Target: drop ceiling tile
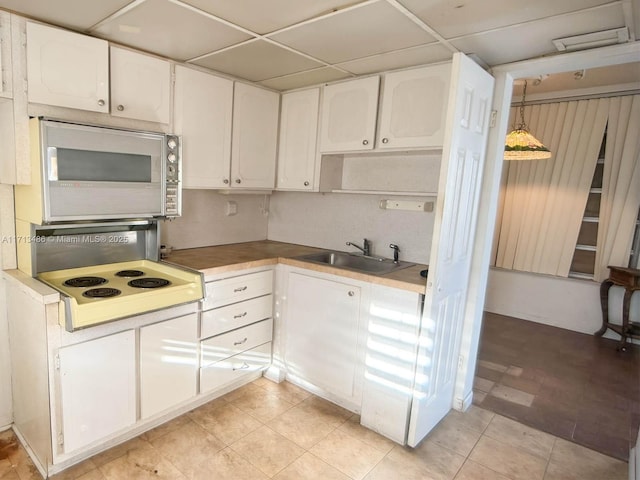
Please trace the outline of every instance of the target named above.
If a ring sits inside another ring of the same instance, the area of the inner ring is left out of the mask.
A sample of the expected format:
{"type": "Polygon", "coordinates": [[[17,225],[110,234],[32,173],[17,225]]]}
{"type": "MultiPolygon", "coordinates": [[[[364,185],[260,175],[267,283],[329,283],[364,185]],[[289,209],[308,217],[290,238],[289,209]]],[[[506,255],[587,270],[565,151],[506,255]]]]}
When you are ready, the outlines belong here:
{"type": "Polygon", "coordinates": [[[261,85],[278,90],[289,90],[338,80],[348,78],[350,75],[339,70],[329,67],[321,68],[267,80],[260,82],[261,85]]]}
{"type": "Polygon", "coordinates": [[[166,0],[147,0],[121,15],[98,26],[92,33],[107,39],[174,59],[179,60],[187,60],[246,40],[251,36],[216,20],[166,0]]]}
{"type": "Polygon", "coordinates": [[[515,26],[451,40],[451,44],[460,50],[468,54],[474,53],[490,66],[534,58],[544,55],[557,53],[552,41],[555,38],[575,35],[624,26],[624,16],[619,4],[615,3],[607,7],[596,11],[584,12],[550,18],[520,26],[515,26]]]}
{"type": "Polygon", "coordinates": [[[47,23],[79,30],[86,30],[131,2],[131,0],[102,0],[98,1],[76,0],[58,0],[54,1],[48,0],[0,0],[0,7],[18,12],[24,15],[47,23]]]}
{"type": "Polygon", "coordinates": [[[434,42],[434,38],[386,1],[379,1],[346,11],[275,34],[270,38],[329,63],[343,62],[367,56],[434,42]]]}
{"type": "Polygon", "coordinates": [[[339,64],[337,66],[355,74],[360,75],[401,68],[450,60],[453,52],[449,49],[437,43],[435,44],[418,46],[403,50],[363,58],[339,64]]]}
{"type": "Polygon", "coordinates": [[[561,14],[572,12],[591,7],[612,3],[611,0],[501,0],[464,1],[406,0],[398,0],[402,4],[441,35],[447,39],[539,19],[561,14]]]}
{"type": "Polygon", "coordinates": [[[323,64],[263,40],[256,40],[198,59],[192,63],[252,81],[257,81],[319,67],[323,64]]]}
{"type": "Polygon", "coordinates": [[[265,0],[182,0],[184,2],[252,31],[261,34],[269,33],[300,22],[359,2],[351,0],[270,0],[267,6],[265,0]]]}

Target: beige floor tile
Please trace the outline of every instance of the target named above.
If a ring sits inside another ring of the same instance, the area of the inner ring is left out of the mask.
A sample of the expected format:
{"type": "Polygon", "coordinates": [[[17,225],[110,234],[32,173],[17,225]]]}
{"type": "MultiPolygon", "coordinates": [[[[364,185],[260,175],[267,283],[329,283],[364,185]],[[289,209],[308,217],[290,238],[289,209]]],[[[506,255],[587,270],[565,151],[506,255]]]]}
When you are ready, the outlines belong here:
{"type": "Polygon", "coordinates": [[[493,381],[476,376],[474,379],[474,382],[473,387],[478,390],[487,393],[492,389],[495,384],[493,381]]]}
{"type": "Polygon", "coordinates": [[[348,420],[338,427],[339,430],[352,436],[377,449],[386,454],[397,444],[389,439],[361,425],[359,415],[353,414],[348,420]]]}
{"type": "Polygon", "coordinates": [[[196,468],[196,473],[193,475],[192,480],[266,480],[270,477],[267,476],[230,448],[228,447],[212,456],[196,468]]]}
{"type": "Polygon", "coordinates": [[[509,366],[482,360],[478,360],[477,364],[486,368],[500,372],[506,372],[509,366]]]}
{"type": "Polygon", "coordinates": [[[262,388],[261,387],[252,382],[247,384],[228,393],[218,399],[229,402],[232,402],[238,398],[251,392],[258,391],[262,388]]]}
{"type": "Polygon", "coordinates": [[[604,455],[589,449],[562,439],[557,439],[554,446],[544,480],[628,480],[628,463],[621,461],[604,455]]]}
{"type": "Polygon", "coordinates": [[[267,422],[293,407],[293,404],[276,395],[270,393],[260,387],[256,387],[258,390],[249,390],[244,394],[234,399],[231,403],[238,408],[246,413],[263,422],[267,422]]]}
{"type": "Polygon", "coordinates": [[[353,413],[341,407],[319,397],[315,396],[311,396],[298,405],[298,407],[309,413],[317,416],[326,423],[336,427],[340,425],[353,415],[353,413]]]}
{"type": "Polygon", "coordinates": [[[0,479],[3,480],[20,480],[20,478],[16,470],[15,469],[12,469],[8,470],[4,473],[0,475],[0,479]]]}
{"type": "Polygon", "coordinates": [[[140,437],[136,437],[132,439],[109,449],[92,457],[91,460],[99,467],[116,459],[132,451],[142,448],[147,448],[151,445],[145,440],[140,437]]]}
{"type": "Polygon", "coordinates": [[[528,452],[508,444],[498,441],[484,435],[474,448],[468,458],[510,478],[514,480],[542,480],[547,463],[547,461],[539,457],[528,452]]]}
{"type": "Polygon", "coordinates": [[[486,398],[487,394],[488,393],[477,390],[473,390],[473,400],[474,404],[480,404],[486,398]]]}
{"type": "Polygon", "coordinates": [[[491,422],[485,431],[484,435],[513,446],[525,450],[542,458],[548,460],[552,451],[556,437],[546,433],[526,426],[500,415],[496,415],[491,422]]]}
{"type": "Polygon", "coordinates": [[[464,456],[467,457],[482,435],[480,431],[469,428],[455,415],[450,415],[446,417],[428,434],[427,439],[430,441],[464,456]]]}
{"type": "Polygon", "coordinates": [[[312,394],[297,386],[289,382],[285,381],[278,383],[274,382],[263,377],[260,378],[253,383],[263,388],[270,393],[275,395],[292,404],[296,405],[301,402],[310,397],[312,394]]]}
{"type": "Polygon", "coordinates": [[[195,423],[201,426],[226,444],[229,445],[260,427],[262,423],[256,419],[246,414],[232,404],[227,404],[208,411],[204,410],[195,410],[187,414],[195,423]]]}
{"type": "Polygon", "coordinates": [[[274,477],[274,480],[350,480],[350,477],[344,474],[312,454],[307,452],[274,477]]]}
{"type": "Polygon", "coordinates": [[[192,420],[186,415],[182,415],[154,428],[140,435],[140,438],[147,441],[151,441],[169,433],[187,424],[192,420]]]}
{"type": "Polygon", "coordinates": [[[304,449],[284,437],[266,426],[264,426],[244,437],[231,445],[231,448],[257,468],[270,477],[281,471],[298,458],[304,454],[304,449]]]}
{"type": "Polygon", "coordinates": [[[293,442],[306,449],[308,449],[324,438],[336,428],[334,424],[330,424],[324,421],[324,419],[298,406],[295,406],[267,423],[271,428],[293,442]]]}
{"type": "Polygon", "coordinates": [[[51,480],[72,480],[76,479],[89,472],[97,469],[97,466],[91,458],[72,466],[60,473],[55,475],[51,476],[51,480]]]}
{"type": "Polygon", "coordinates": [[[426,478],[436,480],[452,480],[466,459],[465,457],[428,440],[423,442],[413,449],[412,448],[396,446],[389,454],[388,457],[399,462],[402,465],[414,465],[426,472],[426,478]]]}
{"type": "Polygon", "coordinates": [[[203,428],[191,421],[181,427],[150,442],[158,451],[184,474],[189,477],[194,473],[194,469],[198,464],[202,463],[211,455],[225,448],[225,444],[203,428]]]}
{"type": "Polygon", "coordinates": [[[5,475],[8,475],[11,471],[15,470],[13,468],[12,462],[7,458],[0,458],[0,479],[4,479],[5,475]]]}
{"type": "Polygon", "coordinates": [[[77,478],[76,480],[107,480],[99,469],[94,469],[77,478]]]}
{"type": "Polygon", "coordinates": [[[493,387],[489,393],[489,395],[514,403],[528,407],[532,405],[535,396],[526,392],[519,390],[500,384],[493,387]]]}
{"type": "Polygon", "coordinates": [[[400,459],[392,458],[386,456],[365,476],[364,480],[434,480],[434,477],[426,469],[424,465],[414,462],[407,463],[400,459]]]}
{"type": "Polygon", "coordinates": [[[506,374],[518,377],[522,375],[523,371],[524,370],[520,367],[514,366],[509,366],[509,367],[506,372],[506,374]]]}
{"type": "Polygon", "coordinates": [[[385,456],[385,453],[369,445],[361,440],[355,438],[339,430],[334,430],[331,434],[311,448],[310,452],[335,468],[356,480],[362,479],[385,456]]]}
{"type": "Polygon", "coordinates": [[[35,466],[24,448],[20,446],[20,447],[12,457],[11,460],[13,464],[14,471],[17,473],[20,480],[42,480],[42,476],[35,466]]]}
{"type": "Polygon", "coordinates": [[[182,480],[188,478],[178,471],[176,467],[162,456],[159,451],[150,446],[139,448],[132,450],[110,462],[105,464],[100,467],[101,472],[107,480],[121,480],[126,479],[145,480],[149,479],[164,480],[182,480]]]}
{"type": "Polygon", "coordinates": [[[483,432],[496,414],[494,413],[474,405],[471,405],[467,411],[463,412],[451,409],[446,418],[468,428],[479,432],[483,432]]]}
{"type": "Polygon", "coordinates": [[[467,460],[453,480],[510,480],[509,478],[494,471],[482,465],[470,460],[467,460]]]}

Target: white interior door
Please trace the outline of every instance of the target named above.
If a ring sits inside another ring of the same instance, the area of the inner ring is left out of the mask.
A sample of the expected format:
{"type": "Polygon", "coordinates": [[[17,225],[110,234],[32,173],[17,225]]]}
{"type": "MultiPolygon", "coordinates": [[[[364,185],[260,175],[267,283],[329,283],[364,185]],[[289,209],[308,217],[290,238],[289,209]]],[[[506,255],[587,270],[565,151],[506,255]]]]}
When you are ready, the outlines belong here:
{"type": "Polygon", "coordinates": [[[458,53],[454,55],[452,69],[452,85],[449,103],[438,198],[429,273],[422,321],[415,383],[407,443],[415,447],[451,409],[458,365],[458,355],[470,274],[480,190],[484,165],[494,78],[463,54],[458,53]]]}

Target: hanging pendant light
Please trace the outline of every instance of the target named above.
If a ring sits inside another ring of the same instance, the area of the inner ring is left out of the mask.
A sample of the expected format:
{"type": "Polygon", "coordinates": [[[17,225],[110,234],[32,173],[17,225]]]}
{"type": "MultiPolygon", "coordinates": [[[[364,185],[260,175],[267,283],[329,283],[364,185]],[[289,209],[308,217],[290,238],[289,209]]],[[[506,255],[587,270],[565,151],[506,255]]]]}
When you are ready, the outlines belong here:
{"type": "Polygon", "coordinates": [[[525,80],[521,104],[519,108],[520,118],[520,123],[506,136],[504,158],[506,160],[536,160],[549,159],[552,153],[535,137],[528,130],[524,120],[524,108],[527,84],[525,80]]]}

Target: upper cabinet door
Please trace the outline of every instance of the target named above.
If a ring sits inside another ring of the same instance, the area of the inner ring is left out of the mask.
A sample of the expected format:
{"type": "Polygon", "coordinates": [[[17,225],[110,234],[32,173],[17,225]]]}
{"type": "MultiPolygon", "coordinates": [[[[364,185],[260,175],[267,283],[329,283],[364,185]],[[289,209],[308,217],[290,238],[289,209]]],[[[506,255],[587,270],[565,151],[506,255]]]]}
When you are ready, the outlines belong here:
{"type": "Polygon", "coordinates": [[[241,83],[236,83],[234,93],[232,143],[231,177],[234,187],[247,188],[260,188],[273,189],[275,184],[276,157],[279,108],[279,94],[260,88],[241,83]]]}
{"type": "Polygon", "coordinates": [[[326,86],[324,90],[322,106],[321,135],[320,149],[321,153],[366,150],[373,149],[374,143],[379,85],[379,77],[375,76],[326,86]]]}
{"type": "Polygon", "coordinates": [[[30,102],[108,113],[109,109],[109,74],[108,43],[103,40],[43,25],[27,22],[27,56],[28,98],[30,102]]]}
{"type": "Polygon", "coordinates": [[[182,136],[183,180],[183,188],[228,188],[230,180],[231,138],[233,89],[233,82],[229,80],[206,73],[176,65],[175,70],[174,113],[174,127],[175,133],[182,136]]]}
{"type": "Polygon", "coordinates": [[[111,113],[115,116],[168,124],[170,117],[170,65],[167,61],[120,48],[111,47],[110,51],[111,81],[111,113]]]}
{"type": "Polygon", "coordinates": [[[443,144],[451,68],[451,64],[440,65],[390,73],[385,75],[379,123],[379,133],[377,143],[377,148],[433,147],[442,147],[443,144]]]}
{"type": "Polygon", "coordinates": [[[290,190],[313,190],[314,186],[319,100],[319,88],[282,94],[278,161],[277,188],[290,190]]]}

